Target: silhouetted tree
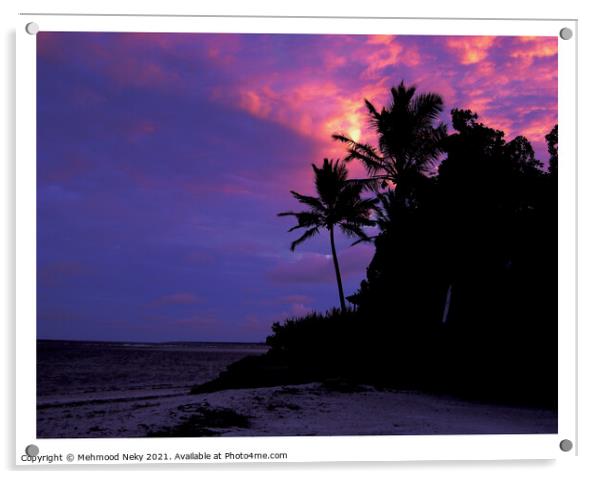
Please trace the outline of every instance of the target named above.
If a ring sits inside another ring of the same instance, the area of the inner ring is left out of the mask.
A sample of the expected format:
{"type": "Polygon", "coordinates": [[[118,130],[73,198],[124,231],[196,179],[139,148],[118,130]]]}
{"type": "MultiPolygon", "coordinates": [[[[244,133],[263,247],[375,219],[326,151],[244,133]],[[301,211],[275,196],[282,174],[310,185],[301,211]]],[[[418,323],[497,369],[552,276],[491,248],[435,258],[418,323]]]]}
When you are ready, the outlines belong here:
{"type": "Polygon", "coordinates": [[[397,198],[403,201],[409,206],[415,202],[415,190],[423,177],[431,173],[441,151],[441,141],[446,135],[446,125],[441,122],[435,124],[443,109],[443,100],[437,93],[425,93],[417,95],[415,86],[406,87],[403,81],[398,86],[391,89],[391,103],[379,112],[371,102],[365,100],[371,124],[378,136],[378,149],[373,146],[357,142],[342,134],[334,134],[333,138],[349,145],[345,161],[358,160],[363,163],[374,185],[385,185],[389,182],[393,183],[398,194],[397,198]]]}
{"type": "Polygon", "coordinates": [[[370,308],[385,311],[392,300],[397,304],[396,315],[385,315],[391,319],[400,314],[407,321],[417,321],[419,305],[425,298],[417,290],[427,281],[430,269],[428,248],[432,247],[432,238],[422,236],[424,216],[417,211],[422,200],[427,200],[433,186],[433,174],[447,133],[445,124],[438,120],[443,108],[443,99],[436,93],[417,94],[414,86],[407,87],[403,81],[398,86],[391,88],[391,103],[379,111],[370,101],[365,100],[371,124],[377,135],[378,147],[357,142],[344,135],[334,134],[334,139],[345,143],[348,147],[346,161],[358,160],[364,165],[370,178],[363,181],[373,188],[393,186],[393,190],[380,195],[384,211],[377,221],[382,232],[375,240],[376,252],[367,272],[367,281],[363,282],[359,294],[353,295],[350,300],[356,304],[371,304],[370,308]]]}
{"type": "Polygon", "coordinates": [[[312,164],[315,186],[318,196],[305,196],[294,191],[290,192],[299,202],[309,207],[309,211],[295,212],[290,211],[281,213],[277,216],[294,216],[297,220],[297,225],[289,229],[289,232],[299,229],[306,229],[301,237],[291,243],[291,250],[295,250],[298,245],[319,233],[321,229],[326,229],[329,234],[333,260],[338,288],[341,311],[345,311],[345,300],[340,270],[334,240],[334,231],[337,226],[345,235],[363,240],[369,239],[362,228],[368,226],[372,226],[376,223],[371,218],[371,213],[377,204],[377,200],[373,198],[363,198],[361,195],[364,185],[348,181],[348,172],[346,166],[338,161],[325,159],[321,168],[312,164]]]}
{"type": "Polygon", "coordinates": [[[529,141],[523,136],[517,136],[514,139],[507,143],[505,147],[507,156],[511,163],[511,166],[520,174],[537,174],[541,173],[543,165],[541,161],[535,159],[534,151],[529,141]]]}
{"type": "Polygon", "coordinates": [[[548,151],[550,155],[549,164],[549,172],[553,174],[557,174],[558,152],[558,125],[556,124],[552,129],[545,137],[547,143],[548,151]]]}

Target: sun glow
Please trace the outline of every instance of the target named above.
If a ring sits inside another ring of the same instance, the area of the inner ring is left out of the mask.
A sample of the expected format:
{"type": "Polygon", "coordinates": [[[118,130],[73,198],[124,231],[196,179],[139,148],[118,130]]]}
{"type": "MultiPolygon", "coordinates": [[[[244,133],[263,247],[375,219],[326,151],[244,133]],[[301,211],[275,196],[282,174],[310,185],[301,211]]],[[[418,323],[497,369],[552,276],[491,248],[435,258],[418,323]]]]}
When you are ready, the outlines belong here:
{"type": "Polygon", "coordinates": [[[348,134],[351,139],[356,142],[359,142],[361,138],[361,129],[358,127],[352,127],[351,129],[350,127],[348,134]]]}

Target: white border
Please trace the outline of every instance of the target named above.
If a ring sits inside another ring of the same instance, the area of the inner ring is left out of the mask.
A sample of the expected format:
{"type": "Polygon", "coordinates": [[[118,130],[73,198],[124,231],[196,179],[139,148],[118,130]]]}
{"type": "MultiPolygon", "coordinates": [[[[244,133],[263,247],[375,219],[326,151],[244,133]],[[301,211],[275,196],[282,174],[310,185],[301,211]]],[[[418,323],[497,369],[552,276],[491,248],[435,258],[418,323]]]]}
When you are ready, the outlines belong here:
{"type": "MultiPolygon", "coordinates": [[[[17,355],[16,388],[16,465],[32,464],[23,460],[24,448],[30,444],[38,444],[41,454],[112,454],[124,452],[155,452],[173,455],[177,452],[287,452],[286,462],[512,459],[548,459],[575,455],[577,448],[569,453],[560,452],[559,441],[568,438],[576,444],[576,151],[576,77],[577,21],[505,20],[388,19],[234,17],[66,16],[27,15],[17,17],[17,110],[16,209],[16,347],[17,355]],[[309,33],[435,35],[510,35],[557,36],[561,28],[568,27],[575,33],[571,41],[558,40],[559,87],[558,114],[560,128],[559,149],[559,256],[558,348],[559,402],[558,434],[530,435],[370,436],[334,437],[276,437],[244,438],[40,439],[36,438],[36,127],[36,37],[25,32],[25,25],[33,20],[42,31],[207,32],[256,33],[309,33]]],[[[75,460],[72,464],[91,464],[75,460]]],[[[111,461],[106,464],[125,463],[111,461]]]]}

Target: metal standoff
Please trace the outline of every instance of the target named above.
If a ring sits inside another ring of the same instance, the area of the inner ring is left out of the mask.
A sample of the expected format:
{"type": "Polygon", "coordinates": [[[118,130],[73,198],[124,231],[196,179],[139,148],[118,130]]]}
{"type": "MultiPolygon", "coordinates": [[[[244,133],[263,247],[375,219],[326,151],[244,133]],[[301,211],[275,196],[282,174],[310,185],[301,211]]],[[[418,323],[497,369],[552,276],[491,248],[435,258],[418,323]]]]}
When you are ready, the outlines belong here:
{"type": "Polygon", "coordinates": [[[569,40],[571,37],[572,39],[573,34],[572,30],[570,28],[564,27],[566,28],[562,28],[559,33],[560,38],[564,40],[569,40]]]}
{"type": "Polygon", "coordinates": [[[567,439],[565,439],[561,441],[559,445],[560,449],[564,452],[568,452],[569,451],[573,448],[573,444],[571,440],[567,439]]]}
{"type": "Polygon", "coordinates": [[[31,23],[27,23],[25,27],[26,32],[31,35],[36,35],[39,31],[39,26],[38,24],[34,22],[29,22],[31,23]]]}
{"type": "Polygon", "coordinates": [[[34,457],[38,455],[39,453],[39,447],[34,444],[29,444],[25,449],[26,454],[30,457],[34,457]]]}

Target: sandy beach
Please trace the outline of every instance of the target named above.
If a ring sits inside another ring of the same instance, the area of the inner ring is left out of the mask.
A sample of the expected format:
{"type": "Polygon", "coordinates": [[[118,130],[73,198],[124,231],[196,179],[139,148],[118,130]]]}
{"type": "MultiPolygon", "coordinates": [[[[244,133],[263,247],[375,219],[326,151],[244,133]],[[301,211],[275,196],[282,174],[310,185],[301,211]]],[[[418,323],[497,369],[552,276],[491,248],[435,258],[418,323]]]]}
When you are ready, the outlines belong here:
{"type": "Polygon", "coordinates": [[[557,428],[556,412],[533,409],[480,404],[407,391],[377,390],[369,386],[361,386],[350,392],[334,391],[318,383],[302,385],[220,391],[201,395],[177,394],[106,402],[98,400],[54,407],[48,405],[38,410],[38,437],[142,437],[159,433],[170,435],[187,424],[192,426],[187,431],[197,431],[198,435],[235,436],[360,435],[497,434],[555,433],[557,428]],[[222,417],[224,411],[243,419],[246,424],[228,425],[228,421],[203,420],[210,412],[222,417]]]}

